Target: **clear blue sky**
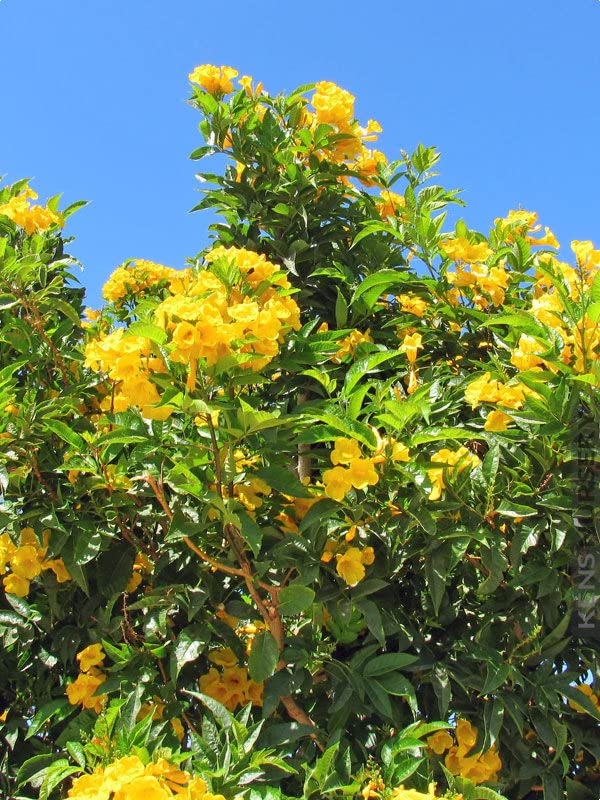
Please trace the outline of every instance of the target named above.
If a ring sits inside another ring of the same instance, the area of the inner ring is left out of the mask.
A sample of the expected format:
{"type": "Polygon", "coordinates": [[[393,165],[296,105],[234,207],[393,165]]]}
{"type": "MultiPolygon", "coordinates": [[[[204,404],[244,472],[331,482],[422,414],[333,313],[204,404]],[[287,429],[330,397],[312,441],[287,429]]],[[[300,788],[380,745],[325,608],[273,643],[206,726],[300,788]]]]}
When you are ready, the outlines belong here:
{"type": "Polygon", "coordinates": [[[199,63],[227,64],[262,81],[272,94],[312,81],[332,80],[356,95],[358,119],[376,118],[384,126],[381,147],[391,159],[420,142],[441,148],[440,182],[449,187],[462,187],[468,206],[462,214],[471,226],[485,231],[495,217],[519,206],[539,212],[541,221],[553,228],[567,253],[570,239],[592,239],[600,247],[600,46],[600,0],[382,0],[358,3],[353,0],[278,0],[211,2],[191,0],[0,0],[0,40],[2,44],[2,82],[0,136],[0,171],[9,182],[29,175],[42,198],[62,191],[64,204],[86,198],[92,204],[72,218],[68,230],[77,237],[70,249],[84,264],[83,280],[91,305],[98,305],[102,283],[123,259],[136,256],[179,267],[207,243],[208,213],[187,213],[200,197],[189,152],[201,144],[197,113],[186,105],[188,72],[199,63]]]}

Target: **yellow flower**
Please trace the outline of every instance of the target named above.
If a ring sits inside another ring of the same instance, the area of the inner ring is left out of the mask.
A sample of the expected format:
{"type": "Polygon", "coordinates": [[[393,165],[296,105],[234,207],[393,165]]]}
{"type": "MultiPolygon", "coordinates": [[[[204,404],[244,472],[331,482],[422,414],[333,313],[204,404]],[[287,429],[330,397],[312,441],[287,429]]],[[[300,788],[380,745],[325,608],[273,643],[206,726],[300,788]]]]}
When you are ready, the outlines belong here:
{"type": "Polygon", "coordinates": [[[411,364],[415,364],[417,357],[417,353],[419,349],[423,349],[422,339],[422,335],[418,333],[404,335],[403,343],[400,347],[400,352],[406,353],[408,360],[411,364]]]}
{"type": "Polygon", "coordinates": [[[377,211],[382,218],[391,217],[395,217],[399,211],[405,207],[406,203],[405,198],[389,190],[382,190],[380,197],[380,201],[375,203],[375,207],[377,211]]]}
{"type": "Polygon", "coordinates": [[[232,92],[234,87],[231,79],[237,77],[239,73],[235,69],[225,66],[218,67],[211,65],[205,64],[197,67],[188,75],[190,82],[198,84],[209,93],[215,95],[222,95],[232,92]]]}
{"type": "Polygon", "coordinates": [[[133,571],[125,590],[126,592],[131,593],[135,592],[142,582],[143,579],[141,574],[137,571],[133,571]]]}
{"type": "Polygon", "coordinates": [[[410,453],[409,448],[405,445],[396,441],[392,441],[392,450],[390,458],[394,462],[408,462],[410,459],[410,453]]]}
{"type": "MultiPolygon", "coordinates": [[[[459,472],[468,467],[475,468],[480,464],[480,460],[476,455],[472,454],[463,446],[457,451],[451,451],[446,448],[442,449],[431,456],[431,461],[435,463],[442,463],[451,475],[454,471],[454,467],[459,472]]],[[[443,489],[447,488],[444,480],[445,474],[445,468],[436,468],[427,470],[428,477],[432,485],[428,499],[434,501],[440,499],[441,495],[443,489]]]]}
{"type": "Polygon", "coordinates": [[[341,502],[352,487],[352,483],[350,479],[348,470],[340,466],[336,466],[329,470],[326,470],[323,474],[323,482],[325,489],[325,495],[339,502],[341,502]]]}
{"type": "Polygon", "coordinates": [[[372,565],[375,560],[375,555],[374,550],[371,546],[366,546],[361,552],[361,559],[363,564],[368,565],[372,565]]]}
{"type": "Polygon", "coordinates": [[[58,583],[63,583],[73,579],[61,558],[49,560],[44,561],[41,568],[44,570],[50,569],[54,574],[58,583]]]}
{"type": "Polygon", "coordinates": [[[498,402],[500,394],[500,385],[498,381],[491,379],[491,374],[487,371],[484,375],[471,382],[465,391],[465,400],[470,403],[473,410],[482,402],[498,402]]]}
{"type": "Polygon", "coordinates": [[[81,672],[88,672],[91,668],[102,664],[105,657],[105,654],[100,643],[96,643],[88,646],[77,654],[76,658],[80,665],[81,672]]]}
{"type": "Polygon", "coordinates": [[[354,162],[350,164],[351,169],[358,173],[360,182],[367,186],[373,186],[378,181],[378,171],[379,165],[384,165],[388,162],[385,156],[381,151],[364,149],[354,162]]]}
{"type": "Polygon", "coordinates": [[[467,239],[463,237],[458,237],[445,240],[441,245],[441,248],[448,257],[456,261],[460,261],[472,264],[486,260],[491,256],[493,252],[486,242],[472,243],[467,239]]]}
{"type": "Polygon", "coordinates": [[[76,680],[67,686],[66,693],[70,703],[74,705],[81,703],[84,708],[89,708],[93,709],[98,713],[100,712],[107,695],[94,696],[96,691],[102,683],[106,680],[106,676],[95,670],[84,673],[80,673],[76,680]]]}
{"type": "Polygon", "coordinates": [[[355,547],[349,547],[345,553],[336,555],[337,564],[336,565],[336,570],[339,576],[350,586],[354,586],[364,579],[366,573],[360,549],[355,547]]]}
{"type": "Polygon", "coordinates": [[[64,218],[58,213],[46,207],[38,205],[30,205],[29,200],[38,198],[31,189],[27,188],[19,194],[9,199],[7,203],[0,205],[0,214],[7,217],[25,230],[26,234],[30,235],[48,230],[54,225],[63,226],[64,218]]]}
{"type": "Polygon", "coordinates": [[[497,410],[493,410],[488,415],[484,427],[485,431],[496,432],[501,432],[507,430],[509,425],[513,420],[513,418],[503,412],[497,410]]]}
{"type": "Polygon", "coordinates": [[[349,125],[354,115],[354,96],[334,83],[327,81],[321,81],[316,84],[314,94],[311,102],[316,111],[317,122],[337,125],[349,125]]]}
{"type": "Polygon", "coordinates": [[[239,705],[244,705],[246,701],[246,694],[248,683],[248,673],[245,667],[236,666],[230,667],[224,669],[221,680],[226,694],[226,699],[225,704],[228,709],[233,711],[239,705]]]}
{"type": "Polygon", "coordinates": [[[120,788],[114,796],[114,800],[169,800],[173,797],[172,793],[154,776],[145,775],[126,782],[126,788],[120,788]]]}
{"type": "Polygon", "coordinates": [[[430,782],[427,793],[423,793],[413,789],[405,789],[403,785],[393,790],[391,796],[393,800],[436,800],[435,790],[436,784],[430,782]]]}
{"type": "Polygon", "coordinates": [[[31,580],[39,575],[42,570],[39,548],[29,545],[18,547],[10,559],[10,565],[13,572],[20,577],[31,580]]]}
{"type": "Polygon", "coordinates": [[[521,334],[517,348],[512,351],[510,362],[520,370],[529,370],[548,364],[545,360],[538,355],[548,349],[533,337],[526,334],[521,334]]]}
{"type": "Polygon", "coordinates": [[[396,296],[396,299],[400,305],[402,311],[406,313],[410,313],[422,318],[428,305],[426,301],[416,295],[406,294],[396,296]]]}
{"type": "Polygon", "coordinates": [[[453,746],[454,741],[451,735],[445,730],[441,730],[427,738],[427,746],[437,754],[440,755],[453,746]]]}
{"type": "Polygon", "coordinates": [[[28,595],[30,586],[30,581],[27,579],[15,574],[9,574],[3,578],[3,582],[6,593],[12,594],[18,597],[25,597],[28,595]]]}
{"type": "Polygon", "coordinates": [[[353,355],[357,347],[364,342],[372,343],[373,340],[368,329],[364,334],[357,330],[355,330],[339,342],[339,348],[332,358],[333,362],[339,362],[348,355],[353,355]]]}
{"type": "Polygon", "coordinates": [[[261,94],[263,90],[263,85],[260,81],[253,90],[253,81],[252,76],[244,75],[238,81],[244,90],[246,94],[250,97],[256,97],[261,94]]]}
{"type": "Polygon", "coordinates": [[[109,800],[110,791],[105,785],[103,770],[101,769],[93,774],[85,774],[80,777],[75,779],[71,788],[68,792],[68,798],[77,798],[77,800],[109,800]]]}
{"type": "Polygon", "coordinates": [[[544,236],[537,238],[530,236],[525,237],[527,242],[532,245],[539,246],[549,246],[558,249],[560,248],[560,244],[551,230],[547,227],[545,227],[545,232],[544,236]]]}
{"type": "Polygon", "coordinates": [[[236,628],[239,622],[239,619],[227,613],[224,606],[221,604],[218,608],[216,612],[216,616],[232,629],[236,628]]]}
{"type": "Polygon", "coordinates": [[[335,441],[334,449],[331,454],[331,460],[334,465],[348,464],[355,459],[360,458],[361,456],[360,446],[356,440],[347,438],[340,438],[335,441]]]}
{"type": "Polygon", "coordinates": [[[457,745],[451,747],[446,755],[445,762],[446,768],[455,775],[460,775],[471,780],[476,785],[482,783],[496,780],[498,773],[503,766],[495,745],[484,753],[476,753],[472,755],[468,755],[477,742],[477,731],[468,720],[458,720],[456,728],[457,745]]]}
{"type": "Polygon", "coordinates": [[[378,483],[379,479],[379,475],[375,469],[372,459],[355,458],[350,464],[346,476],[354,488],[359,490],[378,483]]]}
{"type": "Polygon", "coordinates": [[[230,667],[236,666],[238,662],[238,658],[230,647],[225,647],[213,651],[208,655],[208,659],[217,666],[230,667]]]}

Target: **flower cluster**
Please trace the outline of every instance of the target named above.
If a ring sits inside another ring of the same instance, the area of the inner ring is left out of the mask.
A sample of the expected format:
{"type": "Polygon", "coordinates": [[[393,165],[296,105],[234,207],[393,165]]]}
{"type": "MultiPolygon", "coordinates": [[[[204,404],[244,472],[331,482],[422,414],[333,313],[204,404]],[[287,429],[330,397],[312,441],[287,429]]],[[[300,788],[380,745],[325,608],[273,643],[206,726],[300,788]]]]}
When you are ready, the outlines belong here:
{"type": "Polygon", "coordinates": [[[43,232],[55,225],[60,226],[64,224],[63,216],[50,208],[39,205],[31,205],[29,201],[39,196],[27,186],[23,191],[9,199],[8,202],[0,205],[0,215],[4,215],[24,229],[27,235],[43,232]]]}
{"type": "Polygon", "coordinates": [[[149,418],[155,416],[154,412],[163,409],[153,409],[154,404],[159,403],[160,397],[156,385],[151,381],[152,372],[163,372],[165,368],[163,360],[152,355],[151,342],[146,337],[130,335],[122,328],[118,328],[110,333],[89,341],[85,349],[85,364],[93,370],[102,371],[114,382],[114,392],[109,393],[101,403],[103,409],[117,412],[124,411],[131,406],[136,406],[142,409],[143,415],[149,418]]]}
{"type": "Polygon", "coordinates": [[[413,294],[403,294],[395,297],[399,305],[402,312],[412,314],[420,318],[424,316],[425,312],[428,307],[428,303],[422,298],[413,294]]]}
{"type": "MultiPolygon", "coordinates": [[[[199,359],[208,367],[215,367],[225,359],[235,357],[242,368],[263,369],[277,354],[287,332],[300,329],[299,307],[289,295],[290,285],[284,273],[262,255],[245,249],[217,247],[206,256],[208,267],[198,272],[190,270],[175,271],[155,265],[155,271],[148,267],[128,269],[120,268],[107,284],[111,296],[118,299],[132,289],[140,291],[153,283],[167,281],[167,295],[155,309],[153,322],[167,334],[163,350],[172,364],[184,364],[187,372],[186,386],[190,392],[195,389],[199,359]]],[[[115,391],[106,396],[103,406],[119,412],[131,406],[140,407],[145,418],[166,419],[174,410],[168,406],[156,407],[161,398],[151,375],[168,371],[164,359],[154,355],[151,341],[144,336],[129,335],[122,327],[91,339],[85,348],[85,365],[106,374],[115,384],[115,391]]]]}
{"type": "Polygon", "coordinates": [[[452,451],[446,448],[440,450],[431,456],[431,461],[435,463],[439,463],[444,466],[427,470],[427,474],[431,485],[429,500],[436,500],[440,499],[443,490],[447,488],[445,480],[449,473],[454,474],[459,473],[468,467],[475,468],[481,463],[479,458],[475,454],[471,454],[466,447],[462,446],[456,451],[452,451]]]}
{"type": "MultiPolygon", "coordinates": [[[[527,312],[558,334],[558,341],[561,345],[561,358],[564,364],[572,364],[575,372],[580,373],[590,372],[600,353],[600,326],[587,310],[576,319],[572,317],[572,309],[567,308],[569,301],[578,302],[590,292],[592,283],[600,267],[600,250],[594,249],[592,241],[573,240],[571,247],[576,257],[576,267],[547,256],[539,260],[533,299],[527,312]]],[[[512,350],[511,361],[519,370],[542,368],[556,369],[544,356],[549,347],[546,343],[526,334],[521,334],[517,347],[512,350]]]]}
{"type": "Polygon", "coordinates": [[[521,384],[509,385],[492,378],[490,372],[485,372],[484,374],[470,383],[465,391],[465,400],[470,403],[472,409],[477,408],[479,404],[483,402],[496,404],[516,410],[522,407],[527,394],[535,394],[527,387],[521,384]]]}
{"type": "Polygon", "coordinates": [[[8,533],[0,534],[0,575],[9,567],[9,572],[4,576],[3,581],[5,591],[18,597],[26,597],[29,593],[31,581],[40,575],[43,570],[51,570],[59,583],[71,580],[71,576],[61,558],[53,559],[45,559],[50,535],[50,530],[44,530],[42,536],[44,544],[40,545],[33,529],[25,527],[20,531],[20,546],[14,545],[8,533]]]}
{"type": "Polygon", "coordinates": [[[76,680],[67,686],[66,693],[70,704],[75,705],[81,704],[83,708],[89,708],[99,714],[108,696],[95,694],[100,685],[106,680],[106,676],[99,668],[103,663],[105,655],[100,644],[96,643],[89,646],[77,654],[77,659],[80,665],[80,673],[76,680]]]}
{"type": "Polygon", "coordinates": [[[84,775],[74,780],[72,786],[68,792],[68,797],[80,800],[166,800],[175,796],[179,800],[225,800],[224,796],[208,793],[205,781],[179,769],[174,765],[163,758],[145,763],[136,755],[121,758],[104,767],[97,767],[93,773],[84,775]]]}
{"type": "Polygon", "coordinates": [[[331,125],[340,138],[323,153],[324,157],[336,163],[346,163],[350,170],[356,173],[360,181],[369,187],[378,181],[378,166],[387,164],[386,157],[380,151],[368,149],[364,144],[375,140],[383,128],[375,121],[370,119],[365,128],[361,127],[354,117],[354,96],[334,83],[327,81],[317,82],[311,102],[315,111],[314,116],[305,111],[305,122],[313,127],[323,124],[331,125]]]}
{"type": "Polygon", "coordinates": [[[484,753],[479,752],[472,755],[468,755],[476,744],[477,738],[477,731],[468,720],[458,719],[455,732],[456,744],[450,734],[446,731],[439,731],[428,738],[427,743],[430,749],[440,756],[447,751],[445,762],[446,767],[452,774],[467,778],[475,784],[496,781],[499,772],[502,768],[502,762],[495,745],[484,753]]]}
{"type": "Polygon", "coordinates": [[[188,75],[190,82],[198,85],[207,92],[215,96],[221,96],[233,92],[233,84],[231,79],[237,77],[238,71],[231,67],[225,66],[218,67],[213,65],[205,64],[197,67],[188,75]]]}
{"type": "Polygon", "coordinates": [[[119,267],[113,272],[103,287],[103,296],[106,301],[117,305],[128,296],[136,297],[143,291],[150,287],[158,286],[174,279],[177,274],[177,270],[146,260],[135,260],[130,263],[119,267]]]}
{"type": "Polygon", "coordinates": [[[201,691],[219,702],[232,712],[239,706],[246,706],[250,701],[253,705],[262,706],[263,684],[250,680],[247,666],[239,666],[237,657],[229,647],[213,651],[208,655],[209,661],[224,669],[220,671],[214,667],[210,668],[208,673],[200,677],[199,683],[201,691]]]}
{"type": "Polygon", "coordinates": [[[323,472],[323,481],[325,494],[332,499],[341,502],[349,491],[353,488],[360,490],[379,483],[379,476],[375,468],[374,458],[363,458],[358,442],[352,439],[340,438],[335,441],[334,448],[330,456],[334,467],[323,472]]]}
{"type": "Polygon", "coordinates": [[[452,296],[456,302],[469,298],[462,292],[456,291],[469,287],[473,290],[472,297],[473,302],[481,309],[487,308],[491,303],[496,306],[502,305],[505,299],[505,291],[508,287],[509,279],[503,264],[488,267],[483,262],[492,256],[493,252],[485,241],[473,243],[464,236],[445,240],[441,246],[444,254],[458,263],[456,272],[447,271],[446,276],[448,281],[457,288],[452,296]]]}
{"type": "Polygon", "coordinates": [[[551,230],[546,226],[544,236],[536,238],[530,234],[541,232],[542,225],[537,224],[538,217],[537,213],[519,209],[519,210],[510,210],[505,218],[497,218],[494,222],[502,237],[505,242],[510,243],[515,240],[515,236],[519,236],[525,239],[529,244],[539,246],[549,246],[554,248],[558,248],[559,244],[551,230]]]}

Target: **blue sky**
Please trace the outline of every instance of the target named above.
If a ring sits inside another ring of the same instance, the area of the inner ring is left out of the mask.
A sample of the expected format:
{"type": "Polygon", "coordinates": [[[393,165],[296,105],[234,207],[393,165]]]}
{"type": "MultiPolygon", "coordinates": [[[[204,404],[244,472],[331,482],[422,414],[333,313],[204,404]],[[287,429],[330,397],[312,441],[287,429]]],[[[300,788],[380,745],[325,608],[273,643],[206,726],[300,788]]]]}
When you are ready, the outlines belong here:
{"type": "Polygon", "coordinates": [[[391,158],[419,143],[436,146],[442,151],[439,182],[449,188],[460,187],[468,205],[462,214],[471,227],[486,231],[494,218],[520,206],[539,212],[541,222],[553,228],[567,258],[570,239],[591,239],[600,247],[600,149],[597,144],[600,127],[600,0],[385,0],[360,4],[351,0],[252,1],[240,0],[218,3],[194,0],[0,0],[3,78],[0,135],[0,173],[10,182],[29,175],[42,199],[62,191],[64,204],[85,198],[92,203],[72,218],[67,230],[77,237],[69,249],[85,265],[82,277],[91,305],[98,305],[102,284],[113,269],[127,257],[146,258],[177,267],[207,244],[208,214],[187,212],[200,198],[189,153],[202,143],[197,128],[200,116],[187,105],[189,71],[199,63],[229,64],[263,82],[272,95],[312,81],[331,80],[355,94],[358,119],[377,118],[384,128],[379,147],[391,158]]]}

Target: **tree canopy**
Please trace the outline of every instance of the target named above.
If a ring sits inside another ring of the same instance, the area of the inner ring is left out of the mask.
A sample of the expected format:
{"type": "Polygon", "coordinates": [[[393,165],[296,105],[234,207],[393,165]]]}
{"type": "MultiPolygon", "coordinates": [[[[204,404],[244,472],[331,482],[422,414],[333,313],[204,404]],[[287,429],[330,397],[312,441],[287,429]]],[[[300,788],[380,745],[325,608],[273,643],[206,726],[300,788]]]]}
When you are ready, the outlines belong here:
{"type": "Polygon", "coordinates": [[[40,205],[27,180],[0,189],[0,601],[1,795],[10,798],[105,800],[347,798],[394,800],[595,799],[600,775],[600,721],[597,545],[600,310],[600,253],[590,241],[575,241],[565,262],[553,233],[530,210],[510,210],[483,234],[461,221],[447,231],[447,209],[461,203],[457,192],[434,183],[439,152],[423,145],[391,162],[374,147],[381,125],[355,119],[353,95],[327,80],[275,97],[232,68],[201,65],[189,75],[203,141],[191,158],[214,160],[216,172],[199,174],[204,197],[194,210],[216,211],[211,244],[180,269],[135,259],[124,262],[106,282],[102,309],[86,309],[63,228],[80,203],[60,211],[58,197],[40,205]]]}

